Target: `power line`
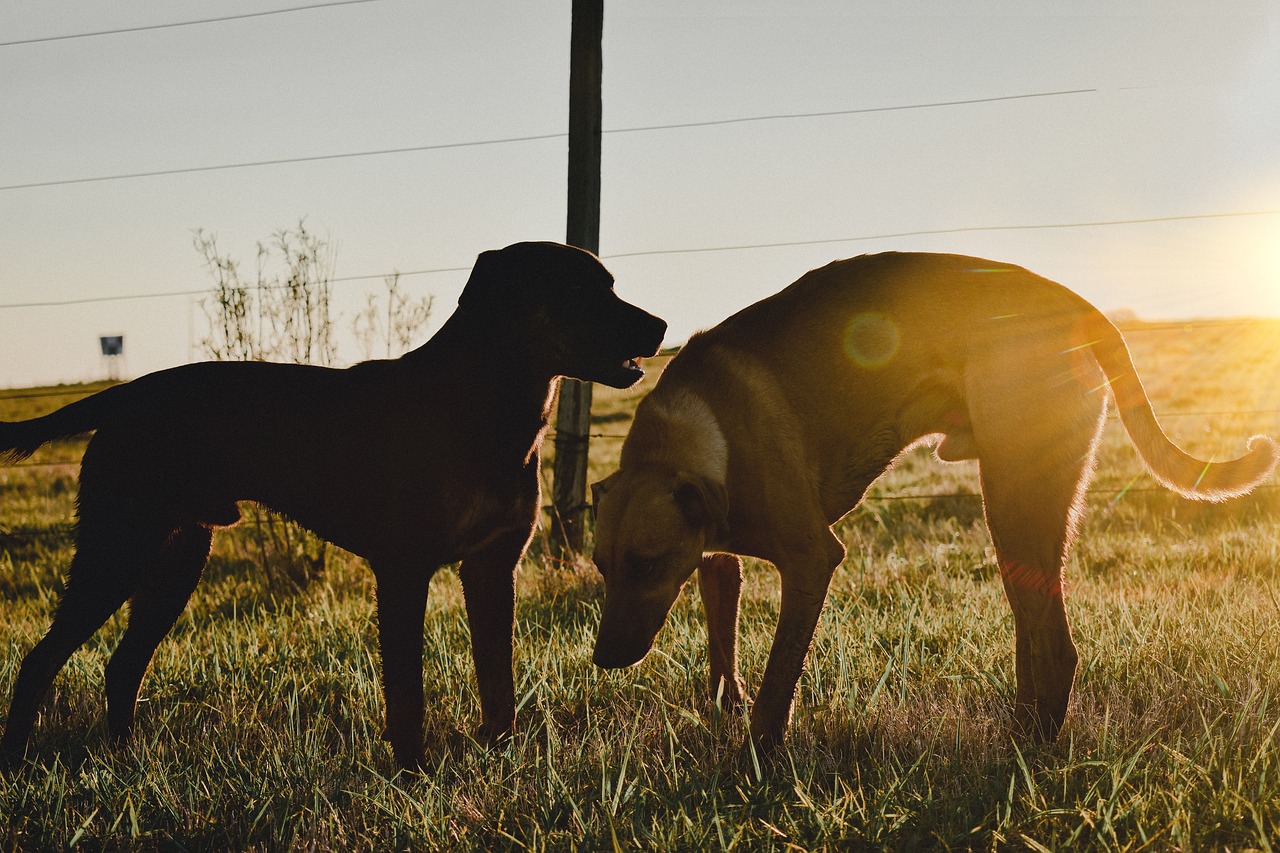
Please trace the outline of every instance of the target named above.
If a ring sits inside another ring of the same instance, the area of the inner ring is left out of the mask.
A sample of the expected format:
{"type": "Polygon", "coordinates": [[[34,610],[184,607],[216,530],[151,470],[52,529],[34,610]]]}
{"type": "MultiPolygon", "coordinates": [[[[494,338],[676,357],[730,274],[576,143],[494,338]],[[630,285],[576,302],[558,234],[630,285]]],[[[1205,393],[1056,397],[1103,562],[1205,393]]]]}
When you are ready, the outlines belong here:
{"type": "Polygon", "coordinates": [[[752,122],[826,117],[914,110],[921,109],[982,104],[1006,101],[1056,97],[1081,94],[1097,94],[1097,88],[1053,91],[905,105],[896,105],[843,110],[821,111],[732,118],[713,120],[620,128],[603,130],[602,133],[630,133],[716,126],[752,122]]]}
{"type": "Polygon", "coordinates": [[[64,179],[0,186],[0,191],[40,188],[184,174],[230,170],[248,168],[407,153],[504,144],[566,137],[564,133],[554,133],[495,139],[436,144],[387,149],[275,159],[147,171],[81,178],[64,179]]]}
{"type": "Polygon", "coordinates": [[[1041,224],[969,226],[939,229],[928,229],[857,236],[824,238],[809,240],[727,245],[676,249],[646,250],[610,254],[602,257],[612,259],[655,255],[684,254],[804,246],[921,236],[982,232],[1066,229],[1173,222],[1225,218],[1280,215],[1280,209],[1259,210],[1181,215],[1173,216],[1041,224]]]}
{"type": "MultiPolygon", "coordinates": [[[[499,138],[360,151],[198,166],[43,181],[0,186],[0,191],[7,191],[196,173],[422,152],[568,138],[566,133],[547,133],[499,138]]],[[[603,134],[623,134],[707,127],[746,123],[915,110],[1096,93],[1097,89],[1077,89],[998,96],[982,98],[841,110],[752,116],[692,122],[637,126],[602,130],[603,134]]]]}
{"type": "Polygon", "coordinates": [[[0,304],[0,309],[21,308],[62,307],[109,302],[171,297],[182,296],[207,295],[211,293],[209,288],[198,290],[171,291],[152,293],[129,294],[98,297],[89,297],[77,299],[42,301],[33,302],[0,304]]]}
{"type": "Polygon", "coordinates": [[[309,5],[188,21],[139,26],[115,29],[0,42],[0,47],[16,46],[139,32],[225,22],[284,14],[321,8],[361,4],[380,0],[333,0],[333,2],[314,3],[309,5]]]}
{"type": "MultiPolygon", "coordinates": [[[[1280,209],[1224,212],[1157,217],[1058,223],[972,226],[793,241],[647,250],[605,254],[600,257],[606,260],[635,257],[765,249],[899,238],[904,237],[1002,231],[1066,229],[1160,223],[1214,219],[1280,215],[1280,209]]],[[[17,303],[0,303],[0,309],[58,307],[128,300],[203,295],[211,293],[208,288],[199,290],[187,290],[17,303]]],[[[372,280],[394,275],[409,276],[470,271],[470,265],[375,274],[334,277],[331,282],[372,280]]]]}
{"type": "MultiPolygon", "coordinates": [[[[120,301],[159,298],[201,296],[213,295],[209,288],[195,290],[181,290],[70,299],[0,304],[0,309],[23,308],[61,307],[120,301]]],[[[406,276],[469,271],[472,267],[466,266],[403,271],[394,271],[390,273],[336,277],[328,279],[329,282],[343,282],[382,279],[395,275],[406,276]]],[[[270,290],[288,288],[287,284],[264,285],[260,288],[255,284],[246,286],[243,290],[254,291],[260,289],[270,290]]]]}

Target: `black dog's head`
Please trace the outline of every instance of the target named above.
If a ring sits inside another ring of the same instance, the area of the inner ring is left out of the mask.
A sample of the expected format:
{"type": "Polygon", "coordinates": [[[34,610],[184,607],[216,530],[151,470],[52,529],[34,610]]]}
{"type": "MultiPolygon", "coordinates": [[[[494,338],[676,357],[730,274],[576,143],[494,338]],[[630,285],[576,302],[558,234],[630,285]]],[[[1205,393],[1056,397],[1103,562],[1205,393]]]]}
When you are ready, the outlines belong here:
{"type": "Polygon", "coordinates": [[[459,309],[493,318],[498,332],[554,373],[625,389],[644,376],[638,359],[657,353],[666,330],[666,322],[624,301],[614,293],[612,275],[591,252],[551,242],[525,242],[480,254],[459,301],[459,309]]]}

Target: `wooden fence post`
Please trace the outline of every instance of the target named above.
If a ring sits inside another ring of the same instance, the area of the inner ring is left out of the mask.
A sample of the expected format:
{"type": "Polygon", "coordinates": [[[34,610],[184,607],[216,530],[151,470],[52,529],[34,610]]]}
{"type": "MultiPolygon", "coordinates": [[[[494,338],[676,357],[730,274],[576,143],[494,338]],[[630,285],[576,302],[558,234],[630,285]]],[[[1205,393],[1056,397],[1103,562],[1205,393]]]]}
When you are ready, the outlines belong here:
{"type": "MultiPolygon", "coordinates": [[[[601,131],[601,95],[603,0],[572,0],[568,171],[567,244],[599,253],[601,131]]],[[[563,552],[582,552],[586,514],[586,487],[592,393],[591,384],[567,378],[561,382],[556,422],[555,457],[553,472],[553,540],[563,552]]]]}

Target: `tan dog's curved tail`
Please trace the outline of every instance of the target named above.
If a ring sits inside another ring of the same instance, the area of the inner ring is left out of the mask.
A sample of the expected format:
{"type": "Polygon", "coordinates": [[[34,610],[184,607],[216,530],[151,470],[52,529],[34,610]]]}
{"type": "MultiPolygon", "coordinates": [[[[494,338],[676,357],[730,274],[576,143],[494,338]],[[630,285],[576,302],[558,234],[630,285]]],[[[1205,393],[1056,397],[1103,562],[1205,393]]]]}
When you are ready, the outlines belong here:
{"type": "Polygon", "coordinates": [[[1256,435],[1249,439],[1247,453],[1236,459],[1223,462],[1205,462],[1184,452],[1169,439],[1159,424],[1121,333],[1107,318],[1090,306],[1089,329],[1090,349],[1107,378],[1115,398],[1121,420],[1146,467],[1161,484],[1187,498],[1205,501],[1221,501],[1248,493],[1270,476],[1280,458],[1280,446],[1268,436],[1256,435]]]}

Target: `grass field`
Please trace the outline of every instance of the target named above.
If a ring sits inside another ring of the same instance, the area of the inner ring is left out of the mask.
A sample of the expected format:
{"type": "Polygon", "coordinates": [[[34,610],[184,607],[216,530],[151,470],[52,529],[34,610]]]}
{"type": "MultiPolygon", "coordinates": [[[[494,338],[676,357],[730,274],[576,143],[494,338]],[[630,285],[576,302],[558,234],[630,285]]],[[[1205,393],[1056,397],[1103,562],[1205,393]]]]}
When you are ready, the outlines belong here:
{"type": "MultiPolygon", "coordinates": [[[[143,689],[138,738],[126,749],[111,748],[103,735],[102,666],[124,624],[118,615],[74,658],[56,683],[33,738],[34,763],[0,777],[0,845],[7,848],[634,849],[1270,849],[1280,836],[1280,499],[1275,479],[1253,496],[1222,507],[1189,504],[1153,487],[1115,420],[1110,421],[1086,521],[1068,572],[1068,606],[1081,656],[1076,693],[1062,738],[1050,747],[1028,747],[1008,737],[1013,690],[1012,625],[982,520],[973,465],[942,466],[924,452],[905,459],[841,525],[850,555],[837,574],[801,686],[790,741],[777,762],[760,769],[739,755],[745,724],[718,714],[705,695],[705,633],[696,594],[686,589],[651,655],[635,669],[604,673],[589,662],[601,592],[590,563],[558,564],[537,540],[520,572],[516,655],[520,729],[510,743],[488,750],[468,737],[479,716],[460,588],[451,570],[436,576],[426,621],[427,774],[392,778],[389,749],[382,742],[370,576],[359,560],[339,554],[323,581],[294,596],[273,595],[225,532],[190,608],[159,651],[143,689]]],[[[1253,433],[1280,435],[1280,322],[1130,328],[1134,358],[1170,434],[1203,458],[1236,456],[1253,433]]],[[[70,552],[75,466],[0,468],[0,692],[7,699],[21,656],[46,629],[70,552]]],[[[758,682],[777,610],[777,577],[767,564],[748,564],[743,607],[743,666],[749,686],[758,682]]],[[[592,473],[609,472],[639,392],[597,392],[592,473]]],[[[68,399],[0,391],[0,419],[29,416],[68,399]]],[[[32,463],[76,459],[79,444],[45,447],[32,463]]]]}

